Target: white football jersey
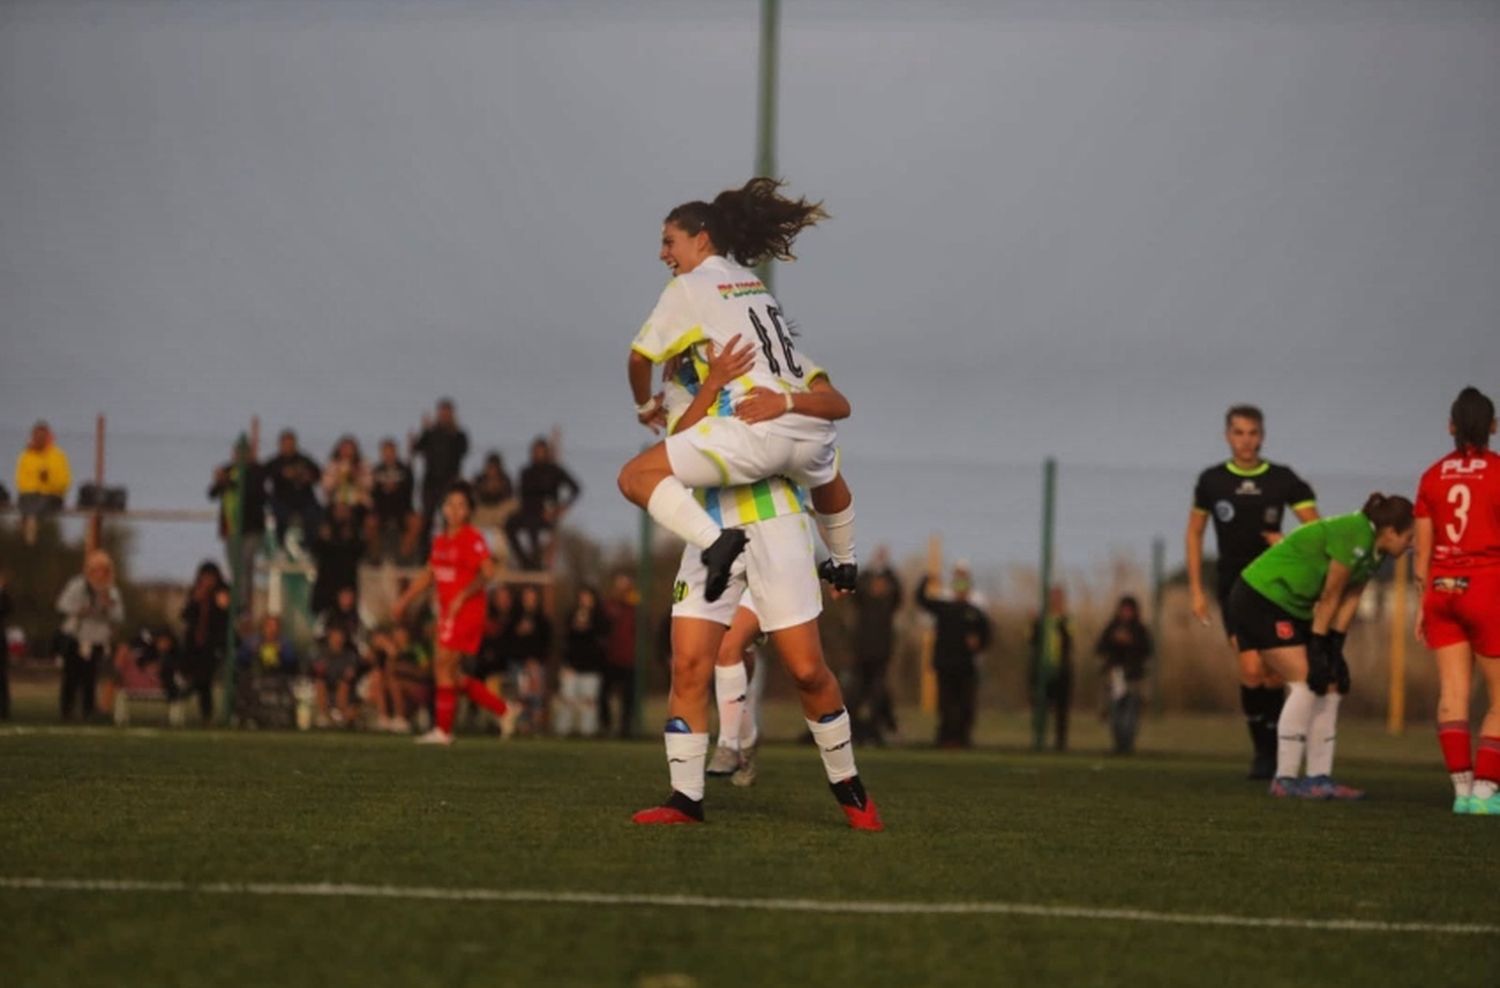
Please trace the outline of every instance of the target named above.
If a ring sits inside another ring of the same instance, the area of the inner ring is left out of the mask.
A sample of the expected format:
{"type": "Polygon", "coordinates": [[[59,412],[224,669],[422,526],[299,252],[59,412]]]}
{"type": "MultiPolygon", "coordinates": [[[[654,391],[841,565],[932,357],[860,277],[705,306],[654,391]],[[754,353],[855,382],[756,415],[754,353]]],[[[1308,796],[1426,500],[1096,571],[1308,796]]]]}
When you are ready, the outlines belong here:
{"type": "Polygon", "coordinates": [[[718,255],[708,258],[690,273],[674,278],[663,291],[655,308],[633,342],[633,349],[657,364],[689,350],[697,350],[693,357],[700,367],[704,366],[702,348],[711,342],[721,349],[736,335],[754,348],[754,363],[749,373],[735,380],[726,391],[724,404],[730,408],[756,386],[793,394],[806,391],[809,383],[823,372],[796,348],[780,307],[756,273],[718,255]]]}

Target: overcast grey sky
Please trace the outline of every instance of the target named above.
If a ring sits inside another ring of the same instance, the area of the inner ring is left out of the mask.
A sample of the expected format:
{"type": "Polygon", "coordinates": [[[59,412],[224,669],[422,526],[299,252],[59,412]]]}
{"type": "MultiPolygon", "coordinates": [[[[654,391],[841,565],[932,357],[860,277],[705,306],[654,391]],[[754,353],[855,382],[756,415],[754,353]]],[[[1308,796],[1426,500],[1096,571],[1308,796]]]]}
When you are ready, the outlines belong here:
{"type": "MultiPolygon", "coordinates": [[[[1270,413],[1270,452],[1350,503],[1376,482],[1410,488],[1420,467],[1443,451],[1446,403],[1467,382],[1500,392],[1500,8],[1491,2],[1084,0],[981,3],[785,2],[780,171],[835,216],[799,243],[800,261],[779,271],[778,294],[856,409],[841,433],[866,545],[883,537],[910,551],[935,529],[985,564],[1034,558],[1037,461],[1050,452],[1064,462],[1063,554],[1077,564],[1167,533],[1174,557],[1193,474],[1222,453],[1218,419],[1230,401],[1259,401],[1270,413]]],[[[642,440],[623,380],[624,351],[666,277],[655,257],[660,218],[671,205],[744,181],[753,160],[757,10],[753,2],[533,2],[0,2],[0,439],[14,449],[33,417],[51,418],[83,461],[93,412],[107,411],[117,437],[110,470],[143,506],[198,505],[212,465],[249,416],[299,425],[320,458],[338,433],[403,433],[439,394],[453,394],[476,441],[519,459],[528,436],[558,423],[588,491],[575,521],[599,536],[629,536],[634,516],[611,486],[615,468],[642,440]]],[[[147,568],[181,569],[212,547],[211,532],[147,534],[147,568]]]]}

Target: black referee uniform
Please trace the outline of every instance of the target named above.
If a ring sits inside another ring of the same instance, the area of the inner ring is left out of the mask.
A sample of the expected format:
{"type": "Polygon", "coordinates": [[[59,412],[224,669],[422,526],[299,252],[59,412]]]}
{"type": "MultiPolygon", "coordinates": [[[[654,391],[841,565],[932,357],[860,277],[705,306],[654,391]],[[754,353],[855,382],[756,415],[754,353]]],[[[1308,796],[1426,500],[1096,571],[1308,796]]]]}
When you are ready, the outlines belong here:
{"type": "MultiPolygon", "coordinates": [[[[1266,533],[1280,533],[1286,508],[1297,509],[1316,506],[1313,488],[1288,467],[1266,461],[1248,471],[1227,460],[1203,471],[1195,483],[1194,510],[1211,517],[1218,552],[1216,590],[1222,620],[1227,620],[1229,593],[1242,570],[1267,548],[1266,533]]],[[[1275,759],[1276,729],[1284,696],[1281,687],[1240,687],[1241,703],[1258,762],[1275,759]]]]}

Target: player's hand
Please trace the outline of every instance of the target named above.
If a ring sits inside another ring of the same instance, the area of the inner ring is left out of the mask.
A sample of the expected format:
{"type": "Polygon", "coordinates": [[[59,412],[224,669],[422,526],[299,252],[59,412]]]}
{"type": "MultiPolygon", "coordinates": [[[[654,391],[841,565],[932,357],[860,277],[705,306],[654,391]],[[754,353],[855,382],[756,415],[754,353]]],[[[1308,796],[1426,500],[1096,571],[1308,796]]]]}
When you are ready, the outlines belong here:
{"type": "Polygon", "coordinates": [[[1200,591],[1193,591],[1192,598],[1191,608],[1193,616],[1204,626],[1208,626],[1210,623],[1208,616],[1208,606],[1206,596],[1200,591]]]}
{"type": "Polygon", "coordinates": [[[638,413],[638,422],[649,429],[655,434],[658,434],[667,427],[667,415],[664,404],[664,396],[661,392],[653,396],[647,411],[643,413],[638,413]]]}
{"type": "Polygon", "coordinates": [[[721,390],[735,379],[749,372],[753,366],[754,349],[750,344],[742,342],[741,334],[736,334],[727,341],[722,350],[712,343],[708,344],[707,353],[708,370],[703,385],[713,391],[721,390]]]}
{"type": "Polygon", "coordinates": [[[750,424],[772,420],[789,412],[788,394],[758,387],[753,389],[735,405],[735,416],[750,424]]]}
{"type": "Polygon", "coordinates": [[[1333,661],[1330,652],[1330,644],[1326,635],[1312,634],[1306,646],[1308,672],[1306,685],[1317,695],[1324,695],[1334,678],[1333,661]]]}
{"type": "Polygon", "coordinates": [[[1262,533],[1262,537],[1268,546],[1273,546],[1282,541],[1284,537],[1283,533],[1276,531],[1267,531],[1262,533]]]}

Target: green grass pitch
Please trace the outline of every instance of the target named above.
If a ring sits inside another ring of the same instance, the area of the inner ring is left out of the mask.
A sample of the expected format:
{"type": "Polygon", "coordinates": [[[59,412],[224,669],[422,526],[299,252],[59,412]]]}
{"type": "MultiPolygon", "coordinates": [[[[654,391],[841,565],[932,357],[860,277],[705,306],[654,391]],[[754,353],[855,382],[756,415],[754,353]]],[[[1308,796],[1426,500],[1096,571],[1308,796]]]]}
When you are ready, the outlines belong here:
{"type": "MultiPolygon", "coordinates": [[[[1341,774],[1372,791],[1363,805],[1276,802],[1243,778],[1237,729],[1228,719],[1147,724],[1147,741],[1194,754],[1149,752],[1128,761],[1095,754],[1037,755],[1013,747],[957,754],[915,749],[861,750],[860,765],[890,829],[879,836],[848,831],[827,790],[813,749],[786,743],[764,749],[760,785],[745,791],[711,779],[706,827],[633,828],[629,813],[666,793],[662,754],[655,743],[511,742],[471,736],[449,751],[373,735],[19,729],[0,730],[0,878],[311,884],[808,899],[824,902],[1004,903],[1176,914],[1500,925],[1500,819],[1453,818],[1435,744],[1424,730],[1392,741],[1368,726],[1347,726],[1341,774]]],[[[1500,985],[1500,934],[1211,925],[1105,915],[875,914],[632,905],[270,894],[22,888],[0,885],[0,982],[9,985],[614,985],[682,988],[721,985],[1500,985]]]]}

